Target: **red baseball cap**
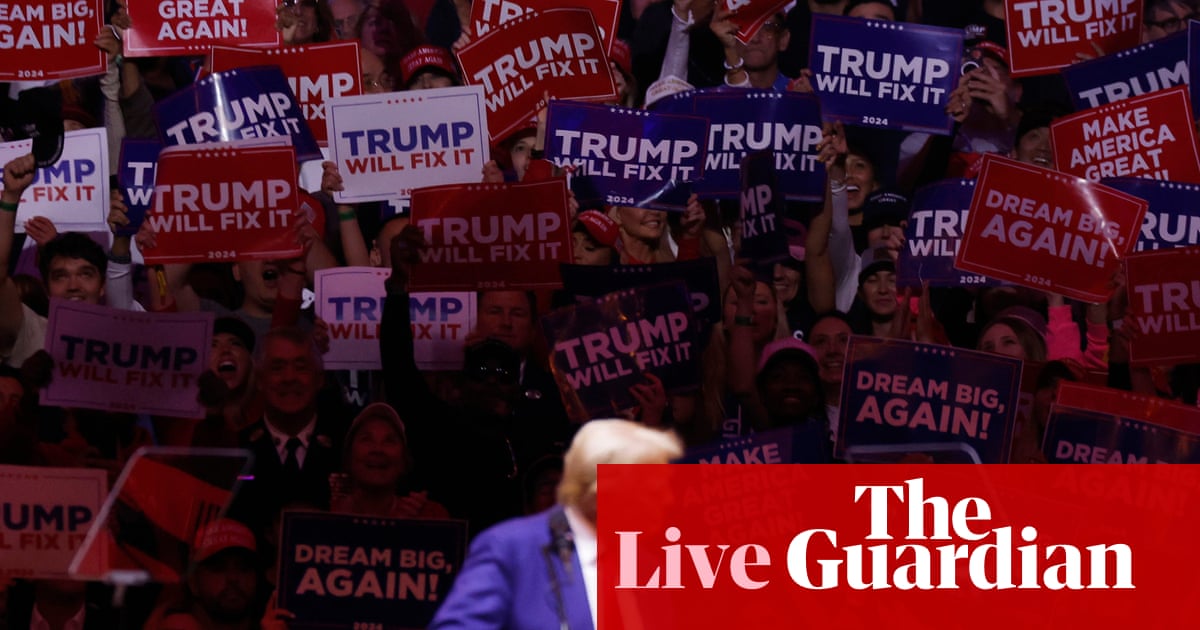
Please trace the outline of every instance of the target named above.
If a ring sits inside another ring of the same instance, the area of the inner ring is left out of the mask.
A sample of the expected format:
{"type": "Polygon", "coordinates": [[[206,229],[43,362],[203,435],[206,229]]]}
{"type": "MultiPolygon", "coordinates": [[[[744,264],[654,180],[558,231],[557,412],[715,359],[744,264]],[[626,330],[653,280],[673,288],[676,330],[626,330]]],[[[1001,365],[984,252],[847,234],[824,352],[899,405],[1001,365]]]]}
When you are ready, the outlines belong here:
{"type": "Polygon", "coordinates": [[[402,82],[407,85],[422,69],[434,69],[439,70],[456,79],[459,75],[449,51],[440,47],[429,45],[421,45],[412,50],[402,58],[400,64],[402,82]]]}
{"type": "Polygon", "coordinates": [[[222,518],[210,523],[198,533],[193,549],[193,562],[198,564],[225,550],[232,549],[242,549],[255,553],[257,549],[254,534],[246,525],[231,519],[222,518]]]}
{"type": "Polygon", "coordinates": [[[614,62],[624,75],[628,78],[633,76],[632,71],[632,58],[631,49],[628,43],[620,39],[615,39],[613,43],[609,56],[610,61],[614,62]]]}
{"type": "Polygon", "coordinates": [[[615,221],[606,215],[596,210],[588,210],[579,213],[576,217],[576,221],[580,223],[591,238],[602,245],[609,247],[615,247],[619,234],[619,229],[615,221]]]}

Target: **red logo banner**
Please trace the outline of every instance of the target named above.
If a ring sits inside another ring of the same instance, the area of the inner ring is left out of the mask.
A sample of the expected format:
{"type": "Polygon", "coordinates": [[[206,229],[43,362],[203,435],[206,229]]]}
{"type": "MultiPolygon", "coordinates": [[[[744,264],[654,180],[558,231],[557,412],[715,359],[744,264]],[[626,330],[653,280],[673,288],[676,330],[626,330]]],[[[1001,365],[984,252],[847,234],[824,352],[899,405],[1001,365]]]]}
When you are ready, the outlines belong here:
{"type": "Polygon", "coordinates": [[[973,272],[1042,290],[1050,290],[1072,298],[1094,303],[1106,301],[1111,293],[1109,283],[1122,258],[1133,248],[1148,205],[1144,200],[1095,183],[994,155],[989,154],[984,157],[955,266],[959,270],[973,272]]]}
{"type": "Polygon", "coordinates": [[[1143,0],[1045,0],[1025,1],[1015,0],[1004,3],[1005,21],[1012,77],[1021,77],[1050,73],[1079,61],[1084,54],[1088,58],[1096,55],[1095,45],[1108,54],[1116,53],[1141,44],[1143,0]]]}
{"type": "Polygon", "coordinates": [[[0,4],[0,81],[27,80],[55,80],[103,74],[107,65],[104,53],[93,44],[103,26],[104,0],[52,0],[39,2],[0,4]]]}
{"type": "Polygon", "coordinates": [[[414,266],[410,283],[411,291],[448,291],[494,289],[531,289],[558,288],[562,286],[557,264],[571,262],[570,216],[564,179],[553,179],[529,184],[461,184],[416,189],[412,197],[412,223],[423,230],[428,247],[421,252],[421,264],[414,266]]]}
{"type": "MultiPolygon", "coordinates": [[[[471,27],[476,37],[483,36],[493,29],[525,14],[539,12],[563,7],[561,0],[481,0],[472,3],[471,18],[471,27]]],[[[615,40],[621,11],[621,0],[575,0],[570,6],[590,10],[599,29],[606,53],[611,54],[612,45],[615,40]]]]}
{"type": "Polygon", "coordinates": [[[276,27],[276,0],[139,0],[129,3],[128,10],[132,26],[127,30],[124,46],[126,56],[137,57],[204,54],[213,45],[264,47],[276,47],[280,45],[280,37],[276,27]]]}
{"type": "Polygon", "coordinates": [[[1126,259],[1127,287],[1129,294],[1129,308],[1139,334],[1131,340],[1130,359],[1132,364],[1139,366],[1186,363],[1194,362],[1200,354],[1200,246],[1150,251],[1132,254],[1126,259]]]}
{"type": "Polygon", "coordinates": [[[1189,406],[1155,396],[1142,395],[1092,384],[1064,381],[1059,384],[1055,401],[1058,406],[1095,412],[1154,423],[1166,427],[1192,433],[1200,433],[1200,408],[1189,406]]]}

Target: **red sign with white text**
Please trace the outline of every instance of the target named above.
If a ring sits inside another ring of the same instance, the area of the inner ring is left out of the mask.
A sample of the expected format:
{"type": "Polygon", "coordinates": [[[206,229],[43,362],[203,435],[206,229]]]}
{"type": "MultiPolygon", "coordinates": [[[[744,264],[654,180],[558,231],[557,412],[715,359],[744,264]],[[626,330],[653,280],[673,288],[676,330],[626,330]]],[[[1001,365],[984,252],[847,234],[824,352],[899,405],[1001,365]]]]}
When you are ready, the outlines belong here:
{"type": "Polygon", "coordinates": [[[467,84],[485,86],[489,130],[493,144],[499,141],[530,124],[538,109],[545,106],[544,92],[554,98],[598,102],[614,101],[617,92],[594,18],[588,9],[550,9],[518,17],[476,40],[456,52],[467,84]]]}
{"type": "Polygon", "coordinates": [[[1092,182],[988,153],[984,158],[955,264],[955,268],[1093,303],[1106,302],[1111,293],[1110,280],[1125,255],[1133,249],[1148,205],[1144,200],[1092,182]]]}
{"type": "MultiPolygon", "coordinates": [[[[562,0],[481,0],[472,3],[471,24],[475,36],[480,37],[497,27],[525,14],[559,8],[563,6],[562,0]]],[[[606,53],[611,53],[611,48],[616,36],[621,10],[621,0],[575,0],[570,6],[577,8],[585,8],[591,11],[603,40],[606,53]]]]}
{"type": "Polygon", "coordinates": [[[279,146],[240,148],[218,145],[201,145],[190,147],[169,147],[160,154],[156,174],[154,204],[143,221],[156,233],[156,246],[143,252],[147,264],[195,263],[208,261],[273,260],[298,257],[302,251],[292,230],[299,205],[295,151],[292,146],[279,146]]]}
{"type": "Polygon", "coordinates": [[[1200,153],[1197,149],[1188,86],[1184,85],[1086,110],[1054,121],[1051,125],[1051,140],[1058,170],[1064,172],[1096,182],[1103,178],[1136,177],[1200,184],[1200,153]]]}
{"type": "Polygon", "coordinates": [[[571,262],[570,218],[565,180],[558,178],[529,184],[460,184],[414,189],[411,204],[411,223],[423,230],[427,246],[420,254],[421,264],[415,265],[411,275],[410,288],[413,292],[500,289],[546,289],[562,287],[558,264],[571,262]]]}
{"type": "Polygon", "coordinates": [[[362,95],[362,87],[358,41],[343,41],[262,50],[216,46],[212,48],[210,70],[218,72],[244,67],[267,65],[278,65],[288,82],[316,140],[322,147],[327,145],[326,103],[330,98],[362,95]]]}
{"type": "Polygon", "coordinates": [[[1200,355],[1200,247],[1188,247],[1132,253],[1126,260],[1126,284],[1128,292],[1130,314],[1135,322],[1138,334],[1130,340],[1130,363],[1136,366],[1187,363],[1195,362],[1200,355]]]}
{"type": "Polygon", "coordinates": [[[1142,28],[1143,0],[1047,0],[1025,1],[1016,0],[1004,3],[1004,19],[1007,31],[1008,50],[1012,77],[1020,77],[1052,73],[1065,66],[1102,54],[1113,54],[1141,44],[1142,28]]]}
{"type": "Polygon", "coordinates": [[[600,465],[598,475],[598,627],[608,629],[753,628],[757,630],[808,628],[864,629],[1192,627],[1200,584],[1184,568],[1200,563],[1200,547],[1188,543],[1200,509],[1193,497],[1200,482],[1200,468],[1184,466],[912,465],[809,466],[719,465],[600,465]]]}
{"type": "Polygon", "coordinates": [[[131,26],[126,32],[124,46],[125,56],[132,57],[194,55],[204,54],[213,45],[263,47],[276,47],[280,45],[280,34],[275,28],[277,0],[136,0],[129,3],[128,10],[131,26]]]}
{"type": "Polygon", "coordinates": [[[724,0],[726,8],[732,13],[728,19],[738,27],[736,35],[737,39],[744,43],[748,43],[756,35],[766,22],[776,15],[785,11],[785,7],[789,4],[789,0],[724,0]]]}
{"type": "Polygon", "coordinates": [[[104,52],[95,46],[94,42],[103,26],[104,0],[47,0],[38,2],[0,4],[0,81],[29,80],[57,80],[103,74],[107,64],[104,52]]]}
{"type": "Polygon", "coordinates": [[[1143,395],[1123,390],[1114,389],[1098,385],[1063,381],[1059,384],[1055,400],[1057,406],[1066,407],[1149,422],[1188,433],[1200,434],[1200,408],[1182,404],[1156,396],[1143,395]]]}

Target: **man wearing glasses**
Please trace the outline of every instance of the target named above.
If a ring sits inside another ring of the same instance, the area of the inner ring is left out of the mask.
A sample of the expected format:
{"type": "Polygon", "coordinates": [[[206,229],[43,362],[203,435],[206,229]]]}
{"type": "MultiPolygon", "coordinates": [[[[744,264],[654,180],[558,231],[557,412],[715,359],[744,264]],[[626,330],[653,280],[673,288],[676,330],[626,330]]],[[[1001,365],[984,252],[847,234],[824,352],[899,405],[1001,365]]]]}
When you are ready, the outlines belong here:
{"type": "Polygon", "coordinates": [[[1193,3],[1186,0],[1147,0],[1144,6],[1142,39],[1143,43],[1160,39],[1187,28],[1187,21],[1196,17],[1193,3]]]}
{"type": "Polygon", "coordinates": [[[732,87],[748,87],[781,91],[787,88],[789,80],[779,69],[779,56],[788,46],[791,35],[785,26],[784,15],[780,13],[769,19],[748,43],[743,44],[736,37],[738,28],[730,19],[731,13],[723,5],[718,6],[711,23],[711,28],[724,47],[725,85],[732,87]]]}

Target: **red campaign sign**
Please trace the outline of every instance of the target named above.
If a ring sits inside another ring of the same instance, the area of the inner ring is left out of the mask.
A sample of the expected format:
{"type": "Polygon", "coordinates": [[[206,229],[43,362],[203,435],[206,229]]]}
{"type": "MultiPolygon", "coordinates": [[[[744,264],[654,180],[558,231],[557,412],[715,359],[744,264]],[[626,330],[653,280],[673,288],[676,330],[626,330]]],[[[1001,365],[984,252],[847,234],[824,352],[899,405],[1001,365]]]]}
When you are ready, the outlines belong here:
{"type": "Polygon", "coordinates": [[[1200,183],[1200,154],[1197,150],[1188,86],[1183,85],[1087,110],[1054,121],[1051,125],[1051,140],[1058,170],[1094,181],[1105,178],[1134,177],[1190,183],[1200,183]]]}
{"type": "Polygon", "coordinates": [[[497,143],[519,129],[530,125],[537,110],[545,106],[544,91],[554,98],[595,102],[614,101],[617,92],[594,18],[588,9],[552,9],[521,16],[475,40],[456,53],[468,85],[484,85],[489,129],[492,142],[497,143]]]}
{"type": "Polygon", "coordinates": [[[276,47],[280,45],[279,32],[275,29],[277,0],[137,0],[129,3],[128,10],[131,26],[126,32],[124,47],[126,56],[131,57],[194,55],[202,54],[215,45],[263,47],[276,47]]]}
{"type": "Polygon", "coordinates": [[[358,41],[345,41],[261,50],[216,46],[211,49],[211,72],[220,72],[237,68],[276,64],[281,69],[290,86],[316,140],[322,146],[327,146],[327,101],[332,98],[362,95],[362,87],[358,41]]]}
{"type": "Polygon", "coordinates": [[[1200,408],[1182,404],[1155,396],[1140,395],[1132,392],[1095,385],[1065,381],[1059,383],[1055,403],[1059,406],[1148,422],[1187,433],[1200,434],[1200,408]]]}
{"type": "Polygon", "coordinates": [[[726,8],[733,13],[729,20],[739,28],[736,34],[737,39],[744,43],[748,43],[759,31],[766,22],[777,14],[785,11],[785,7],[789,4],[788,0],[724,0],[726,8]]]}
{"type": "Polygon", "coordinates": [[[1110,281],[1122,258],[1133,249],[1148,205],[1144,200],[1092,182],[989,154],[983,157],[981,172],[971,204],[955,268],[1093,303],[1106,302],[1111,292],[1110,281]]]}
{"type": "Polygon", "coordinates": [[[103,26],[104,0],[44,0],[37,2],[0,4],[0,81],[29,80],[56,80],[104,74],[107,64],[105,54],[93,44],[103,26]]]}
{"type": "Polygon", "coordinates": [[[411,204],[411,222],[423,230],[427,246],[421,253],[421,264],[415,265],[411,275],[410,287],[413,292],[432,291],[468,291],[488,289],[552,289],[562,287],[558,264],[571,262],[570,218],[565,180],[558,178],[529,184],[460,184],[414,189],[411,204]]]}
{"type": "Polygon", "coordinates": [[[1130,311],[1139,334],[1131,340],[1130,351],[1131,364],[1137,366],[1188,363],[1195,362],[1200,355],[1200,247],[1148,251],[1132,254],[1126,260],[1127,287],[1130,311]]]}
{"type": "Polygon", "coordinates": [[[1049,74],[1084,59],[1096,56],[1096,47],[1110,55],[1140,45],[1142,32],[1143,0],[1037,0],[1033,1],[1007,1],[1004,5],[1009,57],[1012,76],[1019,77],[1049,74]]]}
{"type": "Polygon", "coordinates": [[[598,628],[667,630],[701,628],[791,629],[799,626],[847,629],[1192,627],[1195,608],[1180,604],[1200,598],[1200,581],[1181,577],[1180,569],[1200,563],[1200,547],[1190,544],[1200,504],[1192,498],[1200,482],[1200,470],[1190,466],[982,465],[869,465],[850,466],[716,465],[600,465],[598,475],[598,628]]]}
{"type": "MultiPolygon", "coordinates": [[[[481,0],[472,3],[471,26],[476,37],[483,36],[491,30],[525,14],[560,8],[562,4],[561,0],[481,0]]],[[[570,5],[575,8],[584,8],[591,11],[604,43],[606,54],[610,54],[616,35],[621,12],[621,0],[576,0],[570,5]]]]}
{"type": "Polygon", "coordinates": [[[302,251],[290,229],[299,206],[295,150],[290,146],[236,148],[225,144],[189,147],[170,147],[161,153],[158,162],[153,206],[143,221],[156,232],[156,247],[144,252],[146,264],[194,263],[207,261],[272,260],[297,257],[302,251]]]}

